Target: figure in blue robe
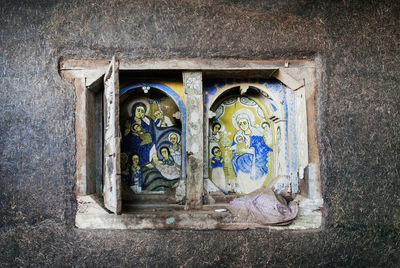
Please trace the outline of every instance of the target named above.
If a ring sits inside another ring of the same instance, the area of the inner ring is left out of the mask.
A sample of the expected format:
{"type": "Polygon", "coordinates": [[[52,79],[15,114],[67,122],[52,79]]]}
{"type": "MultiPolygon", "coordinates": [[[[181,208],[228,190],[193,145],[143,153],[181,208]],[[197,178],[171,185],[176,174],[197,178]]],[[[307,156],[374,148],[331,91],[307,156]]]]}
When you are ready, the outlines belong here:
{"type": "MultiPolygon", "coordinates": [[[[249,148],[254,148],[248,152],[240,154],[235,153],[235,150],[233,150],[232,164],[236,177],[241,170],[244,173],[251,174],[250,180],[256,180],[264,176],[268,173],[268,166],[267,168],[268,160],[268,152],[272,152],[272,149],[266,145],[262,136],[249,136],[250,144],[249,148]]],[[[234,146],[237,142],[233,141],[232,146],[234,146]]]]}
{"type": "Polygon", "coordinates": [[[156,142],[156,136],[155,132],[154,121],[150,117],[146,116],[146,106],[143,102],[138,102],[133,105],[132,110],[132,117],[129,118],[128,122],[125,127],[126,128],[124,132],[125,134],[123,141],[124,146],[123,150],[129,152],[139,155],[139,166],[143,166],[151,161],[150,151],[156,142]],[[139,124],[144,132],[150,134],[151,142],[147,141],[143,143],[143,141],[139,135],[135,135],[134,132],[129,130],[129,128],[135,124],[139,124]]]}
{"type": "Polygon", "coordinates": [[[142,171],[143,170],[139,169],[135,171],[132,171],[132,174],[130,182],[130,186],[135,186],[133,187],[137,190],[134,192],[140,192],[142,191],[143,181],[142,171]]]}
{"type": "Polygon", "coordinates": [[[132,157],[131,177],[129,182],[129,186],[131,187],[133,191],[139,193],[142,191],[143,183],[143,175],[141,167],[139,166],[138,165],[140,159],[138,155],[136,154],[135,153],[132,157]]]}
{"type": "Polygon", "coordinates": [[[223,167],[224,167],[224,160],[221,156],[218,160],[217,158],[213,156],[212,158],[211,165],[212,168],[223,167]]]}
{"type": "Polygon", "coordinates": [[[238,129],[234,137],[231,147],[232,151],[233,151],[232,164],[236,177],[240,171],[250,175],[250,180],[257,180],[268,174],[268,153],[273,151],[270,147],[266,145],[262,134],[253,124],[255,120],[251,120],[251,112],[246,109],[241,109],[236,111],[233,117],[233,123],[236,129],[238,129]],[[246,141],[247,150],[240,150],[237,142],[239,137],[243,137],[242,141],[246,141]]]}
{"type": "Polygon", "coordinates": [[[221,149],[217,146],[216,146],[211,149],[213,156],[211,159],[211,165],[212,169],[211,178],[212,180],[220,189],[225,190],[226,188],[226,184],[224,171],[223,166],[224,168],[224,160],[222,156],[221,149]]]}

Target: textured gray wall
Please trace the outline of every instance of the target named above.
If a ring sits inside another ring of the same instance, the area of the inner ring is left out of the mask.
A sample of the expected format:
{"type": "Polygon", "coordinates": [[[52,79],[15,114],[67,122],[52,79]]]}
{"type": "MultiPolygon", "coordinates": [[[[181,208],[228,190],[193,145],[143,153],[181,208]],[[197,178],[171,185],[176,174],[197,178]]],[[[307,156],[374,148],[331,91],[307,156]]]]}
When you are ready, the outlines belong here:
{"type": "Polygon", "coordinates": [[[29,266],[55,265],[60,266],[124,266],[147,263],[156,266],[243,266],[247,265],[336,266],[394,266],[399,263],[400,190],[400,106],[400,5],[399,1],[292,1],[215,1],[211,0],[193,1],[125,1],[121,0],[65,1],[2,1],[0,13],[0,175],[0,265],[29,266]],[[115,53],[122,59],[222,58],[268,59],[321,57],[325,72],[318,96],[319,139],[324,198],[326,202],[326,222],[323,230],[311,232],[279,232],[260,230],[235,231],[86,231],[73,228],[76,205],[74,193],[75,148],[74,129],[74,91],[71,85],[61,79],[57,71],[58,60],[61,56],[79,58],[108,59],[115,53]]]}

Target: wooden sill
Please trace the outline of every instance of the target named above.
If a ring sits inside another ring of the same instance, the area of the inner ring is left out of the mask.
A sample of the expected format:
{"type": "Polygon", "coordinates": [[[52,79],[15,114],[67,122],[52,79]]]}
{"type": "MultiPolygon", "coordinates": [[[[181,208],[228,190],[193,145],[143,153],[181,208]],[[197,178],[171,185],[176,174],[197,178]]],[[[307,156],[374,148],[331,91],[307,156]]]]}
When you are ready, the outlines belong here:
{"type": "Polygon", "coordinates": [[[223,230],[266,229],[289,230],[307,230],[320,228],[322,224],[322,212],[317,208],[318,204],[308,199],[304,199],[300,200],[300,207],[298,216],[294,221],[285,223],[281,225],[263,225],[255,223],[243,222],[233,216],[228,210],[221,212],[218,211],[226,208],[227,203],[219,203],[211,205],[204,205],[201,210],[185,210],[185,205],[170,204],[166,203],[150,204],[139,204],[131,203],[125,204],[121,215],[116,215],[107,211],[102,207],[100,199],[96,195],[78,196],[78,210],[76,216],[76,227],[84,229],[182,229],[205,230],[212,230],[216,229],[223,230]]]}

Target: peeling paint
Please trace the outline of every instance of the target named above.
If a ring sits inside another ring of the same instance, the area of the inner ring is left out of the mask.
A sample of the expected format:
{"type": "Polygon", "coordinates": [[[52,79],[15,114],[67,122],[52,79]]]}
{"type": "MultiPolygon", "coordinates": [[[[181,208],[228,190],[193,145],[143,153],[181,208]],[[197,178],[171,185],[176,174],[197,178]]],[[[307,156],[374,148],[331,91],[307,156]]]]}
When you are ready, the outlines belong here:
{"type": "Polygon", "coordinates": [[[173,224],[175,222],[175,218],[174,217],[170,217],[166,219],[166,224],[173,224]]]}

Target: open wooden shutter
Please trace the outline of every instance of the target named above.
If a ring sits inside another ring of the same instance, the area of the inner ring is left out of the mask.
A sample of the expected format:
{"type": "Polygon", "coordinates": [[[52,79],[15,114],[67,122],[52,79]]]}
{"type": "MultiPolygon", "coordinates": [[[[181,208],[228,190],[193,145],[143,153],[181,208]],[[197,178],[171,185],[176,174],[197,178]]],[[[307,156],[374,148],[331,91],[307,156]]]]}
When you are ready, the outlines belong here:
{"type": "Polygon", "coordinates": [[[104,204],[107,209],[117,214],[121,213],[121,182],[120,159],[120,141],[121,139],[119,123],[119,82],[118,73],[119,67],[118,62],[114,56],[111,62],[104,77],[104,129],[103,168],[103,190],[104,204]]]}

